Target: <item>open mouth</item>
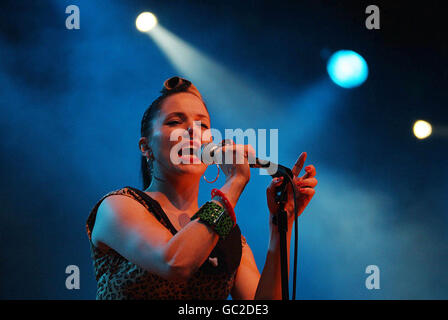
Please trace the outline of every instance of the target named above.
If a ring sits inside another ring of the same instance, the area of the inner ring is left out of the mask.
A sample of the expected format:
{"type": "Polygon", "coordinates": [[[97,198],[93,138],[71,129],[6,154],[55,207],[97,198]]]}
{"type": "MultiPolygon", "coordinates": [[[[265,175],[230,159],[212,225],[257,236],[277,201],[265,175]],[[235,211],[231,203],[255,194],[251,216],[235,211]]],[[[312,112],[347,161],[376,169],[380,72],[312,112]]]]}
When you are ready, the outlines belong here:
{"type": "Polygon", "coordinates": [[[178,151],[178,155],[180,156],[187,155],[197,155],[197,149],[193,147],[184,147],[178,151]]]}

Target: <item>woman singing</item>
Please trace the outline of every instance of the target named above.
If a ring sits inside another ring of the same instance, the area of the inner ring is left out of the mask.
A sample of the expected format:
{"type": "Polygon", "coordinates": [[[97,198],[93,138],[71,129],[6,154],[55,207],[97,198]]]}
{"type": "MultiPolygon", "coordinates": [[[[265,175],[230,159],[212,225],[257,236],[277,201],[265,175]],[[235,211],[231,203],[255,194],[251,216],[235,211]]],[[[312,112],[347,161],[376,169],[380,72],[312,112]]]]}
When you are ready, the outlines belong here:
{"type": "MultiPolygon", "coordinates": [[[[213,190],[210,200],[198,206],[198,196],[200,181],[208,165],[204,163],[191,163],[195,156],[190,150],[197,150],[204,142],[202,134],[198,136],[192,132],[201,132],[210,128],[210,115],[196,87],[189,81],[176,76],[165,81],[161,96],[154,101],[144,114],[141,124],[141,137],[139,142],[142,158],[143,191],[132,187],[126,187],[105,195],[92,210],[87,221],[87,231],[90,241],[97,284],[97,299],[226,299],[230,293],[233,299],[281,299],[281,283],[279,237],[277,229],[271,218],[276,213],[275,188],[283,182],[280,178],[273,179],[266,191],[269,212],[270,240],[264,267],[261,276],[250,248],[236,223],[237,216],[241,214],[260,215],[253,212],[239,212],[236,216],[233,209],[250,178],[248,156],[255,153],[249,145],[225,144],[219,149],[222,154],[230,152],[234,157],[242,156],[245,160],[243,164],[225,163],[219,165],[226,177],[224,186],[213,190]],[[177,164],[173,162],[171,152],[178,141],[171,141],[171,132],[181,128],[190,135],[187,143],[181,144],[183,162],[177,164]]],[[[311,165],[305,167],[306,173],[298,178],[307,154],[302,153],[292,171],[297,189],[298,214],[302,213],[315,193],[314,188],[317,184],[315,168],[311,165]]],[[[290,184],[287,185],[288,198],[285,208],[288,214],[287,246],[289,255],[291,232],[294,220],[294,196],[290,184]]]]}

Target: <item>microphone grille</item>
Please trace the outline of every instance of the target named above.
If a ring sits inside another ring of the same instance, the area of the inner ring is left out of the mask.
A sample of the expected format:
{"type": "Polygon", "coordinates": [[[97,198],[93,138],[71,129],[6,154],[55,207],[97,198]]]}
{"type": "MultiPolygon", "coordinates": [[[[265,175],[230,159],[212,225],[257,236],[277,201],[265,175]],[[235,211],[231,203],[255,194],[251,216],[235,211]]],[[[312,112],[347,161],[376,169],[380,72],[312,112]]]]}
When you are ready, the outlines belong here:
{"type": "Polygon", "coordinates": [[[214,157],[214,152],[218,147],[218,145],[217,145],[212,142],[208,143],[206,143],[201,145],[201,158],[202,162],[209,164],[213,163],[214,157]]]}

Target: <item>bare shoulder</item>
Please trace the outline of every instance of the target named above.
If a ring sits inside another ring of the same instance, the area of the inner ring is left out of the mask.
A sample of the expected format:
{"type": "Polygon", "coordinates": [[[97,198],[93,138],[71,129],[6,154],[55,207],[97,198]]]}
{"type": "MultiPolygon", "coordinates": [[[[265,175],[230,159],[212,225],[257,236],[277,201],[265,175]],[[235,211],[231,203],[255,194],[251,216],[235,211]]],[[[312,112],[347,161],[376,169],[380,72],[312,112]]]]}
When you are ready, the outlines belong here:
{"type": "Polygon", "coordinates": [[[146,210],[144,206],[134,199],[128,196],[122,195],[110,195],[103,200],[98,209],[97,215],[113,215],[118,217],[124,214],[126,215],[127,213],[144,211],[146,210]]]}
{"type": "Polygon", "coordinates": [[[113,221],[130,219],[133,216],[144,214],[146,210],[144,206],[135,200],[127,196],[123,195],[112,195],[105,198],[101,203],[98,208],[95,225],[97,225],[103,222],[113,222],[113,221]]]}
{"type": "Polygon", "coordinates": [[[112,235],[115,237],[133,231],[137,231],[142,228],[162,228],[162,225],[158,221],[141,203],[130,197],[123,195],[110,195],[104,199],[98,207],[95,223],[92,232],[92,241],[95,245],[100,246],[104,243],[110,242],[112,235]]]}

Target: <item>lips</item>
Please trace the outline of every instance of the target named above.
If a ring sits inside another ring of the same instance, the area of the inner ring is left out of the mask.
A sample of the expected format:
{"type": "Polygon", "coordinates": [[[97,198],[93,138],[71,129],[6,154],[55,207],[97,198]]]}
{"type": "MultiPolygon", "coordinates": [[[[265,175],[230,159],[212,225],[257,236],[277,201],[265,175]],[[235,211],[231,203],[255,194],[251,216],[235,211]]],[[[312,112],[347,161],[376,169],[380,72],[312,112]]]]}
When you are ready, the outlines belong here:
{"type": "Polygon", "coordinates": [[[178,151],[178,155],[180,156],[185,155],[196,155],[196,153],[198,149],[191,147],[185,147],[183,148],[178,151]]]}
{"type": "Polygon", "coordinates": [[[179,149],[178,154],[179,156],[186,155],[193,155],[198,156],[198,152],[200,151],[200,144],[192,140],[189,141],[184,143],[183,142],[179,149]]]}

